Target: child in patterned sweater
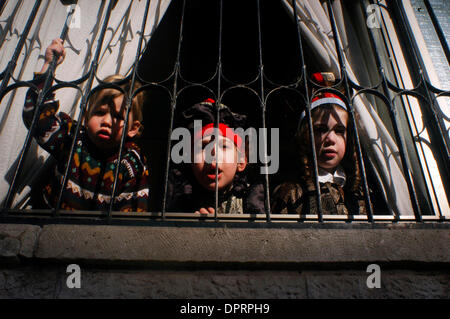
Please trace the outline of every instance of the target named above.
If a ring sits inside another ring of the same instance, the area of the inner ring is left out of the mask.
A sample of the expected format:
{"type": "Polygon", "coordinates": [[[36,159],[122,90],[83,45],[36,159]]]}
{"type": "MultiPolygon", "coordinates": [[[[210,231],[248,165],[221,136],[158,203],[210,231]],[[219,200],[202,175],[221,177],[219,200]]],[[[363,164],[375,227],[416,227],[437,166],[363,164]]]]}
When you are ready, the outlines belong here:
{"type": "MultiPolygon", "coordinates": [[[[124,94],[116,89],[107,88],[96,92],[91,97],[83,120],[84,124],[78,134],[72,158],[66,186],[62,193],[61,210],[107,210],[110,204],[121,138],[124,127],[124,119],[126,115],[124,94]]],[[[40,112],[33,135],[40,146],[56,158],[57,163],[54,176],[44,185],[42,201],[45,207],[52,208],[56,206],[64,173],[69,161],[70,151],[77,124],[68,114],[61,112],[57,113],[60,104],[52,96],[46,96],[43,104],[36,111],[37,93],[31,88],[27,93],[23,114],[24,123],[29,129],[35,111],[40,112]]],[[[139,147],[132,141],[142,133],[142,116],[143,94],[139,93],[133,99],[123,149],[115,195],[113,211],[147,211],[149,194],[148,181],[148,171],[145,158],[141,154],[139,147]]],[[[57,66],[64,61],[65,53],[62,40],[56,38],[45,51],[45,62],[40,73],[35,74],[34,82],[41,90],[45,80],[45,74],[54,56],[58,57],[57,66]]],[[[102,81],[110,83],[124,80],[124,76],[112,75],[102,81]]],[[[117,84],[126,92],[130,89],[130,82],[117,84]]]]}

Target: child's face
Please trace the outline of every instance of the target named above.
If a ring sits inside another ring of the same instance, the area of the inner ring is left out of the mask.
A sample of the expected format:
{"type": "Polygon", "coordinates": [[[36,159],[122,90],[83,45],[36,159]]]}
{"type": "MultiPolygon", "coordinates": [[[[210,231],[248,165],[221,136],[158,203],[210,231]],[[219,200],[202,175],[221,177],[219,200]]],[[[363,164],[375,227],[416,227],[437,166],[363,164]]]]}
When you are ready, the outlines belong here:
{"type": "MultiPolygon", "coordinates": [[[[106,150],[117,148],[119,146],[124,126],[124,119],[126,114],[125,110],[124,97],[122,94],[115,95],[111,95],[104,93],[99,98],[97,103],[93,105],[86,122],[86,126],[89,138],[95,145],[101,149],[106,150]]],[[[130,112],[127,136],[131,138],[135,136],[138,130],[140,125],[139,121],[134,121],[132,112],[130,112]]]]}
{"type": "Polygon", "coordinates": [[[246,166],[246,161],[242,157],[239,161],[239,155],[236,146],[231,140],[220,135],[218,139],[218,153],[216,157],[216,145],[213,136],[206,136],[202,139],[198,139],[194,142],[202,144],[196,148],[202,151],[193,154],[193,160],[192,169],[195,177],[201,186],[211,191],[215,190],[215,174],[216,166],[218,166],[218,187],[219,191],[227,188],[232,182],[236,173],[244,170],[246,166]]]}
{"type": "Polygon", "coordinates": [[[316,153],[318,162],[318,166],[328,171],[333,173],[344,157],[346,149],[347,131],[348,115],[346,111],[339,107],[336,106],[328,108],[321,108],[317,110],[313,117],[313,122],[316,153]]]}

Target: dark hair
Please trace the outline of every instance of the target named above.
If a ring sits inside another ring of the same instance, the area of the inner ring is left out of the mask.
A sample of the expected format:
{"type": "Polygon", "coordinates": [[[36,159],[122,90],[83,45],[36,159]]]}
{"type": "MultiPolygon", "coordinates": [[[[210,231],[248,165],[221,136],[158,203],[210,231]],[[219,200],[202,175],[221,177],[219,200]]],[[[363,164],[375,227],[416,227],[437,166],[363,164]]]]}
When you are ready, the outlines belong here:
{"type": "Polygon", "coordinates": [[[213,100],[208,99],[208,100],[196,104],[190,107],[183,112],[182,111],[181,117],[179,120],[181,126],[185,127],[193,131],[194,125],[194,120],[201,120],[204,122],[203,125],[215,122],[217,110],[219,114],[219,122],[227,125],[232,128],[240,127],[245,128],[247,119],[245,115],[232,112],[226,105],[213,103],[213,100]]]}

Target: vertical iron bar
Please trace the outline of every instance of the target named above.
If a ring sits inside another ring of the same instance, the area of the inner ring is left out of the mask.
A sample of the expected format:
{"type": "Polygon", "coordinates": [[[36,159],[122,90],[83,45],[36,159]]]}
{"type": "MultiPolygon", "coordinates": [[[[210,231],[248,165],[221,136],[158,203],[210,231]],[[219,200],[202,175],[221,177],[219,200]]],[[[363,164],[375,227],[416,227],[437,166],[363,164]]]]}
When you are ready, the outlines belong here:
{"type": "Polygon", "coordinates": [[[141,53],[142,43],[144,38],[144,34],[147,20],[149,7],[151,0],[147,0],[143,19],[141,27],[141,33],[138,46],[136,53],[135,59],[133,65],[130,87],[128,93],[126,101],[126,114],[124,122],[124,126],[121,138],[118,157],[117,160],[117,164],[115,168],[113,186],[111,195],[111,199],[108,210],[108,220],[111,220],[111,213],[114,205],[115,195],[122,157],[124,141],[127,134],[128,129],[129,115],[133,99],[134,86],[136,81],[136,74],[138,63],[139,58],[141,53]]]}
{"type": "Polygon", "coordinates": [[[271,217],[270,213],[271,209],[270,204],[269,183],[267,161],[267,153],[268,149],[267,145],[266,122],[266,106],[264,86],[264,69],[262,47],[262,40],[261,19],[261,15],[260,0],[256,0],[257,6],[258,32],[258,39],[259,61],[259,67],[260,89],[260,97],[262,105],[262,119],[263,131],[264,153],[264,159],[263,163],[264,167],[265,196],[265,200],[266,216],[267,222],[271,222],[271,217]]]}
{"type": "MultiPolygon", "coordinates": [[[[223,20],[223,0],[220,0],[219,17],[219,39],[218,48],[217,85],[217,100],[214,106],[216,113],[214,127],[214,131],[215,137],[218,137],[218,132],[220,112],[221,96],[221,89],[222,67],[222,42],[223,20]]],[[[219,193],[218,188],[218,154],[219,142],[217,139],[215,143],[216,168],[215,169],[215,199],[214,218],[217,223],[218,218],[217,216],[219,203],[218,202],[219,193]]]]}
{"type": "MultiPolygon", "coordinates": [[[[4,203],[4,208],[10,208],[15,196],[15,190],[18,176],[22,170],[25,160],[25,156],[28,152],[31,142],[33,134],[37,121],[37,119],[40,113],[39,110],[49,89],[51,88],[54,77],[57,61],[58,57],[54,56],[50,64],[45,78],[44,85],[42,89],[39,93],[36,101],[35,108],[32,120],[22,149],[19,156],[19,160],[16,168],[14,172],[12,181],[8,191],[6,199],[4,203]]],[[[74,12],[74,8],[68,13],[65,21],[60,37],[64,42],[67,35],[69,18],[71,18],[74,12]]]]}
{"type": "MultiPolygon", "coordinates": [[[[214,143],[215,153],[213,158],[215,157],[216,166],[215,169],[215,191],[214,218],[217,223],[218,220],[218,216],[217,218],[219,202],[218,204],[218,200],[219,195],[218,184],[218,168],[219,164],[218,159],[219,159],[218,155],[219,145],[219,131],[218,126],[219,128],[220,106],[220,96],[218,100],[219,101],[216,101],[214,106],[216,115],[215,117],[214,128],[214,139],[215,137],[214,143]]],[[[220,93],[220,88],[218,88],[218,92],[220,93]]],[[[220,84],[220,80],[219,81],[219,86],[220,84]]],[[[220,79],[220,75],[219,78],[220,79]]]]}
{"type": "Polygon", "coordinates": [[[355,138],[356,145],[357,149],[357,154],[362,176],[363,182],[364,191],[365,199],[367,207],[367,216],[369,222],[373,222],[373,209],[370,198],[369,193],[369,189],[365,169],[365,165],[363,160],[359,136],[354,115],[353,103],[352,102],[350,88],[347,77],[347,73],[345,64],[338,37],[339,36],[337,30],[333,10],[331,4],[331,0],[327,0],[327,7],[329,12],[330,22],[334,36],[334,40],[341,70],[342,75],[342,79],[345,85],[346,96],[348,100],[349,105],[349,109],[350,119],[352,121],[355,138]]]}
{"type": "MultiPolygon", "coordinates": [[[[323,210],[321,201],[321,197],[320,184],[318,180],[318,166],[315,145],[314,132],[311,115],[311,104],[309,94],[308,82],[308,78],[304,56],[302,44],[302,40],[300,26],[298,20],[297,11],[296,0],[292,0],[292,3],[295,21],[297,29],[297,33],[302,66],[302,73],[304,85],[304,89],[306,98],[306,115],[309,131],[312,157],[313,161],[313,173],[315,184],[316,191],[315,193],[318,210],[318,221],[323,223],[323,210]]],[[[298,129],[300,129],[300,122],[298,129]]]]}
{"type": "Polygon", "coordinates": [[[2,14],[4,7],[6,3],[6,0],[0,0],[0,15],[2,14]]]}
{"type": "MultiPolygon", "coordinates": [[[[442,119],[438,117],[438,113],[433,108],[437,103],[435,97],[431,94],[426,75],[424,71],[424,66],[420,58],[419,50],[412,34],[412,31],[407,23],[407,18],[401,3],[396,2],[392,2],[394,13],[398,15],[398,19],[394,20],[399,22],[399,26],[407,41],[406,45],[411,49],[407,51],[409,59],[412,59],[411,63],[412,71],[416,73],[420,80],[424,85],[424,92],[428,100],[429,108],[421,107],[424,111],[424,114],[428,122],[435,125],[429,125],[430,132],[430,140],[432,144],[437,145],[435,149],[441,154],[439,160],[437,159],[441,177],[445,185],[450,185],[450,156],[449,149],[450,141],[442,119]]],[[[450,197],[450,193],[447,192],[449,197],[450,197]]]]}
{"type": "Polygon", "coordinates": [[[86,109],[87,99],[92,86],[93,82],[98,66],[98,61],[104,38],[105,33],[113,7],[115,3],[115,0],[109,0],[108,6],[101,32],[98,41],[98,43],[95,54],[90,66],[89,73],[88,81],[85,87],[85,91],[82,97],[80,104],[80,111],[77,122],[75,133],[72,141],[69,155],[67,161],[67,163],[63,177],[59,194],[56,206],[54,208],[53,213],[54,217],[58,217],[60,206],[61,206],[64,189],[66,188],[68,176],[74,153],[75,146],[82,123],[83,116],[86,109]]]}
{"type": "Polygon", "coordinates": [[[73,4],[69,7],[71,7],[70,11],[68,13],[67,17],[60,35],[60,39],[64,40],[62,41],[64,42],[67,36],[69,29],[69,21],[70,23],[69,17],[71,20],[73,15],[75,12],[76,6],[77,5],[73,4]]]}
{"type": "MultiPolygon", "coordinates": [[[[406,146],[403,139],[401,138],[401,134],[399,128],[395,106],[392,102],[392,100],[386,76],[385,71],[382,65],[381,59],[376,48],[375,41],[372,31],[369,31],[369,37],[374,47],[376,52],[375,56],[376,62],[377,67],[380,73],[382,80],[382,85],[385,96],[387,95],[389,102],[388,109],[389,107],[389,113],[394,131],[395,137],[397,139],[399,148],[402,165],[405,171],[405,176],[413,207],[415,216],[417,221],[422,221],[422,217],[421,215],[417,196],[411,176],[412,171],[410,167],[409,163],[406,158],[406,146]]],[[[399,220],[399,216],[396,214],[395,216],[396,220],[399,220]]]]}
{"type": "Polygon", "coordinates": [[[439,116],[439,112],[433,108],[439,108],[435,97],[430,91],[426,75],[424,72],[424,66],[420,58],[419,50],[416,45],[412,32],[407,22],[407,18],[401,3],[396,2],[392,2],[394,14],[398,17],[397,21],[405,40],[406,44],[410,50],[406,51],[409,59],[408,64],[415,75],[419,77],[421,83],[423,83],[423,88],[418,87],[414,89],[420,93],[423,92],[427,99],[428,104],[426,107],[423,103],[419,103],[422,111],[424,124],[429,131],[431,145],[435,145],[433,153],[437,153],[435,157],[443,184],[448,197],[450,197],[448,185],[450,185],[450,156],[449,149],[450,141],[444,124],[442,120],[439,116]]]}
{"type": "Polygon", "coordinates": [[[174,81],[172,93],[172,97],[170,109],[170,119],[169,130],[167,139],[167,143],[168,147],[167,152],[166,163],[164,185],[164,193],[162,209],[162,219],[165,220],[166,206],[168,186],[168,179],[170,162],[171,146],[171,137],[173,129],[174,114],[176,106],[178,80],[180,69],[180,55],[183,36],[184,15],[185,13],[186,0],[183,0],[182,10],[180,22],[180,32],[179,36],[177,52],[177,56],[174,69],[174,81]]]}
{"type": "Polygon", "coordinates": [[[444,51],[448,63],[450,64],[450,52],[448,44],[446,38],[438,20],[430,3],[429,0],[424,0],[424,2],[436,32],[441,43],[441,45],[444,51]]]}
{"type": "Polygon", "coordinates": [[[396,138],[398,143],[398,147],[400,152],[401,161],[405,172],[405,176],[412,203],[416,221],[421,222],[422,218],[418,202],[417,195],[413,183],[411,176],[412,170],[406,158],[405,152],[406,146],[401,136],[400,131],[398,127],[397,114],[395,107],[391,100],[384,68],[380,65],[378,65],[378,56],[377,59],[377,65],[379,69],[382,79],[382,86],[384,91],[388,96],[390,102],[388,106],[394,132],[396,138]]]}
{"type": "Polygon", "coordinates": [[[10,62],[9,62],[4,74],[4,77],[0,86],[0,95],[1,97],[4,93],[17,64],[17,61],[24,45],[32,25],[37,14],[37,12],[40,6],[41,2],[40,0],[36,0],[33,8],[28,19],[16,48],[10,62]]]}

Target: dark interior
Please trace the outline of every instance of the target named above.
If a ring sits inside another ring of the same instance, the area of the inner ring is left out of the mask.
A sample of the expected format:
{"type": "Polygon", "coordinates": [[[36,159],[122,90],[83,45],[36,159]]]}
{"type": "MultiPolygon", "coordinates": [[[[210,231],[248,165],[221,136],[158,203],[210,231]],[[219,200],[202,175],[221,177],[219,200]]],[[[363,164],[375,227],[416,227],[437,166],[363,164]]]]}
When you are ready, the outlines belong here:
{"type": "MultiPolygon", "coordinates": [[[[222,29],[220,26],[220,0],[188,0],[183,10],[183,0],[173,0],[152,37],[139,63],[138,74],[141,81],[147,85],[147,97],[144,109],[144,135],[140,142],[149,162],[151,195],[150,210],[159,212],[162,207],[168,141],[171,113],[171,98],[175,85],[178,93],[174,107],[174,129],[177,125],[177,116],[185,109],[208,98],[218,99],[217,94],[221,93],[221,102],[225,104],[233,111],[247,115],[248,120],[247,127],[263,128],[263,112],[261,101],[265,99],[266,106],[265,121],[268,131],[268,153],[271,154],[270,136],[270,128],[279,128],[280,167],[277,173],[269,176],[270,190],[296,173],[296,157],[292,145],[300,114],[304,107],[303,82],[298,82],[301,78],[301,58],[296,24],[281,2],[276,0],[260,1],[259,11],[257,1],[223,1],[222,29]],[[218,76],[219,55],[222,63],[222,76],[218,76]],[[263,82],[260,76],[260,61],[262,61],[264,71],[263,82]],[[179,39],[182,20],[182,39],[178,56],[179,39]],[[175,75],[176,61],[179,61],[179,75],[175,75]],[[260,13],[260,34],[258,29],[258,10],[260,13]],[[281,87],[291,84],[290,88],[281,87]]],[[[305,62],[308,74],[320,71],[306,43],[302,42],[305,62]]],[[[248,173],[258,174],[257,163],[248,173]]]]}

